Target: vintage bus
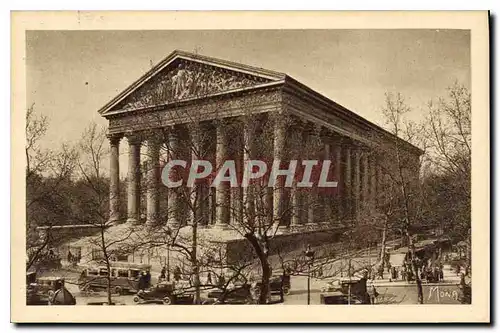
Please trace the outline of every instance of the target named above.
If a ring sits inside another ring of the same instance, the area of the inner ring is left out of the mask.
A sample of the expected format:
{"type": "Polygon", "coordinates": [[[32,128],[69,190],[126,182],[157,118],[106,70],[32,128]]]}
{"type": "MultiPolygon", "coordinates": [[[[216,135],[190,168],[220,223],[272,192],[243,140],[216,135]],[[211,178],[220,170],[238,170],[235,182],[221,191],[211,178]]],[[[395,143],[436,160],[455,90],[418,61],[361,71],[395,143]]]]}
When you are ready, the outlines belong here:
{"type": "MultiPolygon", "coordinates": [[[[150,276],[151,265],[123,262],[110,262],[111,276],[111,287],[113,292],[119,294],[134,293],[138,291],[139,280],[142,272],[146,272],[150,276]]],[[[92,265],[85,268],[81,273],[79,280],[79,290],[89,292],[101,290],[106,290],[108,286],[108,271],[105,264],[99,265],[92,265]]]]}

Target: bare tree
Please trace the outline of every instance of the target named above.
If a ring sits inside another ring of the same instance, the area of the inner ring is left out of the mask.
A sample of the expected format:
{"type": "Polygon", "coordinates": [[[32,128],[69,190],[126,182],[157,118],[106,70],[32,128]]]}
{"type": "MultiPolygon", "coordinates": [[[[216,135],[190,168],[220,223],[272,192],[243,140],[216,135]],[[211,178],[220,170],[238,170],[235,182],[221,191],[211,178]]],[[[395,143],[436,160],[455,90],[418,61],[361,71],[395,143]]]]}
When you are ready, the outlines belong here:
{"type": "Polygon", "coordinates": [[[456,82],[448,89],[448,95],[429,102],[428,107],[427,134],[430,139],[430,159],[432,170],[432,177],[428,177],[427,186],[429,211],[441,222],[441,229],[448,229],[452,234],[456,234],[467,243],[467,263],[470,267],[470,240],[469,236],[471,223],[471,129],[471,94],[467,88],[456,82]]]}
{"type": "MultiPolygon", "coordinates": [[[[403,144],[400,139],[415,143],[418,138],[418,134],[422,132],[422,127],[412,122],[406,121],[405,116],[411,109],[406,105],[402,95],[398,93],[394,95],[390,93],[386,95],[386,104],[382,111],[385,118],[388,129],[394,136],[393,142],[382,146],[381,148],[387,161],[390,156],[390,164],[386,164],[385,170],[390,186],[397,194],[395,198],[396,202],[395,208],[398,216],[402,222],[401,229],[406,238],[411,255],[411,263],[416,282],[419,303],[423,305],[423,298],[422,283],[420,279],[415,248],[411,230],[412,226],[417,224],[421,215],[422,203],[420,189],[419,173],[420,161],[420,156],[415,156],[415,153],[410,151],[403,144]]],[[[423,142],[419,142],[421,146],[423,142]]]]}
{"type": "Polygon", "coordinates": [[[109,216],[109,186],[103,171],[103,163],[109,154],[109,150],[106,144],[106,129],[99,127],[96,123],[91,123],[85,130],[79,143],[79,148],[81,153],[78,165],[80,174],[85,186],[94,194],[86,205],[92,220],[83,222],[95,225],[99,230],[98,237],[89,237],[89,243],[100,251],[102,255],[101,259],[105,264],[107,271],[106,279],[107,281],[107,296],[108,304],[113,304],[112,297],[112,283],[111,260],[120,245],[131,237],[134,231],[133,229],[127,230],[124,235],[112,237],[106,232],[110,225],[109,216]]]}
{"type": "Polygon", "coordinates": [[[54,225],[55,221],[63,220],[66,216],[67,207],[65,207],[63,190],[71,181],[76,164],[78,154],[75,148],[68,144],[63,144],[59,150],[44,148],[41,142],[49,127],[49,119],[43,115],[37,115],[33,104],[27,111],[26,118],[26,143],[25,147],[26,163],[26,205],[27,217],[26,221],[27,241],[27,261],[26,266],[27,270],[48,264],[46,260],[49,254],[48,247],[60,241],[56,235],[52,235],[50,228],[54,225]],[[46,232],[40,233],[37,228],[42,226],[46,227],[46,232]]]}

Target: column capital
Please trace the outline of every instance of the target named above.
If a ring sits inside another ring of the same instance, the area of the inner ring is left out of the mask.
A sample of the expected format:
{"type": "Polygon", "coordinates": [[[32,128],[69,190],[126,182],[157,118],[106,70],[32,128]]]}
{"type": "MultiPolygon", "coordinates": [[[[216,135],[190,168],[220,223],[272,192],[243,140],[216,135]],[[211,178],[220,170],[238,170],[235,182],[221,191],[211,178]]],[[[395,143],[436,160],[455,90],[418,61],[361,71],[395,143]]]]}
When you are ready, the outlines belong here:
{"type": "Polygon", "coordinates": [[[123,137],[123,133],[107,133],[106,136],[110,142],[111,144],[115,145],[119,143],[123,137]]]}
{"type": "Polygon", "coordinates": [[[142,142],[143,138],[143,133],[135,132],[128,132],[124,134],[130,144],[139,144],[142,142]]]}
{"type": "Polygon", "coordinates": [[[156,143],[161,142],[163,139],[163,131],[161,128],[157,128],[155,129],[150,129],[142,133],[141,137],[146,140],[151,142],[156,143]]]}

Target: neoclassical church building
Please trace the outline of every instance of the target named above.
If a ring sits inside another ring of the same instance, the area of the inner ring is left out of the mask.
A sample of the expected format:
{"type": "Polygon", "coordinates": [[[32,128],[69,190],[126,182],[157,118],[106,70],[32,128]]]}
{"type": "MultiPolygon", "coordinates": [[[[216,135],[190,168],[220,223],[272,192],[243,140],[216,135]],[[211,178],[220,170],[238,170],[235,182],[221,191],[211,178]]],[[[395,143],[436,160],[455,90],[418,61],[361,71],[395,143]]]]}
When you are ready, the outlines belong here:
{"type": "Polygon", "coordinates": [[[346,223],[370,218],[387,194],[387,174],[403,162],[406,173],[418,179],[421,150],[302,84],[286,74],[181,51],[174,51],[99,110],[100,115],[109,121],[110,167],[110,224],[117,226],[128,224],[147,227],[166,226],[181,228],[195,222],[206,239],[212,237],[226,246],[229,253],[232,246],[235,257],[245,239],[235,231],[239,224],[247,225],[257,220],[262,209],[276,229],[275,242],[290,251],[301,250],[308,244],[315,246],[334,241],[335,232],[345,227],[346,223]],[[240,173],[245,160],[261,158],[267,160],[313,159],[331,161],[330,177],[338,183],[333,192],[312,188],[306,191],[297,188],[295,179],[291,187],[284,187],[282,181],[268,191],[263,201],[240,188],[233,188],[223,181],[215,188],[204,182],[196,183],[196,189],[188,195],[180,189],[167,188],[162,182],[162,169],[170,159],[209,160],[218,168],[226,159],[235,160],[236,168],[240,173]],[[120,179],[119,151],[121,145],[126,145],[128,154],[127,176],[124,184],[120,179]],[[192,200],[194,192],[199,200],[192,200]],[[397,147],[396,157],[393,147],[397,147]]]}

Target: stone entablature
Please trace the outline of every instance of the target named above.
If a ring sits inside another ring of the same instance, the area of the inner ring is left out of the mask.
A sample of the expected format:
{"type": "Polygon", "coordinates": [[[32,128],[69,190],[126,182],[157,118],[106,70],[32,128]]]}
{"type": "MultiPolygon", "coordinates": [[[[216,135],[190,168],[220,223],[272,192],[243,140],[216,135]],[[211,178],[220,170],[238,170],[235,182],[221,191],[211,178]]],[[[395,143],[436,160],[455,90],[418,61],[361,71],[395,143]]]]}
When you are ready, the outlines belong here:
{"type": "Polygon", "coordinates": [[[251,106],[251,110],[252,114],[275,112],[281,110],[282,106],[281,93],[277,88],[265,88],[253,93],[244,95],[235,93],[222,96],[218,98],[213,97],[199,100],[186,101],[167,105],[160,107],[138,111],[125,112],[108,116],[109,122],[109,133],[125,133],[131,131],[141,131],[148,130],[152,128],[161,128],[181,124],[186,124],[194,121],[199,122],[241,116],[245,114],[245,106],[251,106]]]}

